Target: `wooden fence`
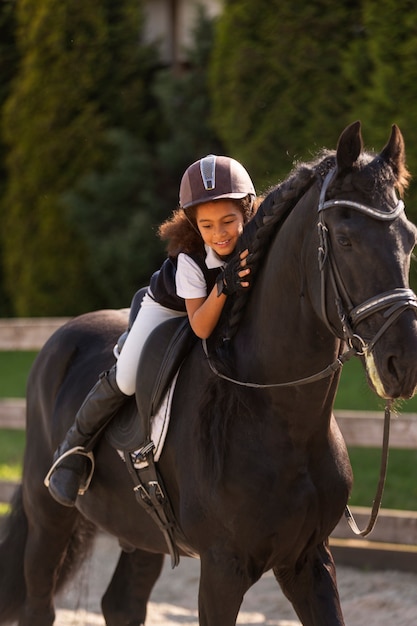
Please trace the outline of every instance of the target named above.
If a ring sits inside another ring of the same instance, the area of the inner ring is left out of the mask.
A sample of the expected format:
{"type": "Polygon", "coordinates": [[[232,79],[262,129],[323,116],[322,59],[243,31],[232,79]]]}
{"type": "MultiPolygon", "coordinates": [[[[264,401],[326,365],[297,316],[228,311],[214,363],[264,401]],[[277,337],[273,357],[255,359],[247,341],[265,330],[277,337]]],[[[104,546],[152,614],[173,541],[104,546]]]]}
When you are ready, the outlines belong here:
{"type": "MultiPolygon", "coordinates": [[[[389,567],[417,571],[417,511],[400,511],[381,509],[377,524],[369,540],[355,539],[343,518],[336,528],[331,538],[332,550],[337,556],[338,550],[343,551],[343,562],[354,565],[364,565],[363,553],[365,549],[378,555],[372,558],[372,565],[379,559],[382,567],[389,561],[389,567]],[[349,547],[347,558],[346,551],[347,544],[349,547]]],[[[65,318],[50,318],[46,319],[16,319],[0,320],[0,350],[38,350],[55,330],[65,322],[65,318]]],[[[336,411],[336,418],[348,446],[381,448],[383,428],[383,413],[342,411],[336,411]]],[[[417,414],[409,413],[393,417],[391,426],[390,447],[402,449],[417,449],[417,414]]],[[[0,402],[0,428],[25,429],[25,399],[3,398],[0,402]]],[[[0,482],[0,502],[8,502],[16,486],[10,482],[0,482]]],[[[369,508],[353,507],[352,510],[359,526],[365,526],[370,512],[369,508]]]]}

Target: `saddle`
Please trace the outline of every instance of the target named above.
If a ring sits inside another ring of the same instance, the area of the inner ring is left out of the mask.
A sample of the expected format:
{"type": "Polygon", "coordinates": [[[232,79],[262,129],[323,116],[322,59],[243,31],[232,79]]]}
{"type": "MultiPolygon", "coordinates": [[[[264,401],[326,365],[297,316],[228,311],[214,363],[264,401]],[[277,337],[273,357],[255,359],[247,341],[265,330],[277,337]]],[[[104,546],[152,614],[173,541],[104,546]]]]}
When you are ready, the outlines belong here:
{"type": "MultiPolygon", "coordinates": [[[[183,361],[198,339],[191,329],[187,316],[174,318],[161,324],[150,334],[143,348],[137,372],[136,397],[127,400],[124,408],[115,416],[106,429],[105,435],[111,446],[122,452],[128,470],[133,480],[136,499],[151,516],[162,532],[169,548],[172,568],[179,564],[178,545],[184,544],[185,538],[177,523],[157,466],[154,460],[154,444],[151,438],[151,420],[156,414],[167,392],[183,361]]],[[[137,314],[146,289],[136,292],[132,303],[128,329],[129,331],[137,314]]],[[[121,350],[128,331],[118,341],[116,352],[121,350]]]]}
{"type": "Polygon", "coordinates": [[[112,420],[106,430],[105,435],[110,444],[117,450],[133,452],[139,449],[146,443],[146,439],[150,436],[150,423],[152,418],[157,412],[173,379],[183,361],[198,339],[191,328],[187,317],[177,317],[162,323],[151,333],[144,345],[138,368],[137,379],[137,394],[126,402],[125,406],[112,420]]]}

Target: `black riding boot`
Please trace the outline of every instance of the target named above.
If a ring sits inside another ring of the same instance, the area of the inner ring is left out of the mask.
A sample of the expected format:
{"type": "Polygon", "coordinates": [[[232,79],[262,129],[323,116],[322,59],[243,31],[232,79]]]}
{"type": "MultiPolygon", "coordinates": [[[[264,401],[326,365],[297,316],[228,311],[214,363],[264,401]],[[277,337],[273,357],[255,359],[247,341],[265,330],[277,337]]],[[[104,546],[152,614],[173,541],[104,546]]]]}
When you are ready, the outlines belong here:
{"type": "Polygon", "coordinates": [[[108,371],[101,374],[98,381],[86,397],[75,418],[75,422],[68,431],[63,441],[55,452],[53,465],[45,480],[45,483],[54,499],[62,505],[70,507],[74,506],[78,493],[83,494],[88,487],[87,481],[89,465],[92,461],[91,451],[87,457],[86,445],[90,450],[94,439],[111,419],[129,396],[121,392],[116,382],[116,366],[108,371]]]}

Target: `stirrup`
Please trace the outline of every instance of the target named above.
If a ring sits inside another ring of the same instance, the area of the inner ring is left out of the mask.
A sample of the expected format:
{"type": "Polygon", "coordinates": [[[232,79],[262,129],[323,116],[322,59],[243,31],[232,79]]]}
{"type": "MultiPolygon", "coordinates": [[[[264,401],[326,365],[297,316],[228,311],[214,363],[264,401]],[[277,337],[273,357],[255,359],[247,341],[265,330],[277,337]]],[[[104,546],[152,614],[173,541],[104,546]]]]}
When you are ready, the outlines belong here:
{"type": "Polygon", "coordinates": [[[85,451],[85,448],[81,446],[75,446],[64,453],[58,457],[52,465],[47,474],[44,480],[44,485],[49,488],[50,479],[52,475],[62,461],[67,457],[73,454],[78,454],[78,455],[87,457],[90,460],[91,466],[90,472],[88,476],[83,485],[81,485],[78,491],[78,495],[83,495],[88,489],[92,479],[95,467],[95,463],[94,456],[92,451],[85,451]]]}

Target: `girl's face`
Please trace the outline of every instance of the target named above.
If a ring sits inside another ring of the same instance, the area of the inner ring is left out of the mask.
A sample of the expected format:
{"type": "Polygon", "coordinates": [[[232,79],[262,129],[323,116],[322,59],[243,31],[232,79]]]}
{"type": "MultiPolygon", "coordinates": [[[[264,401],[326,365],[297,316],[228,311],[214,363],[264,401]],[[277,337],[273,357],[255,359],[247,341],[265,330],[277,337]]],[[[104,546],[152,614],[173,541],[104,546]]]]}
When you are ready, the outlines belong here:
{"type": "Polygon", "coordinates": [[[230,255],[234,250],[236,246],[238,237],[242,233],[244,221],[242,212],[232,200],[224,199],[198,205],[196,209],[196,221],[198,229],[203,239],[204,243],[210,247],[221,257],[230,255]]]}

